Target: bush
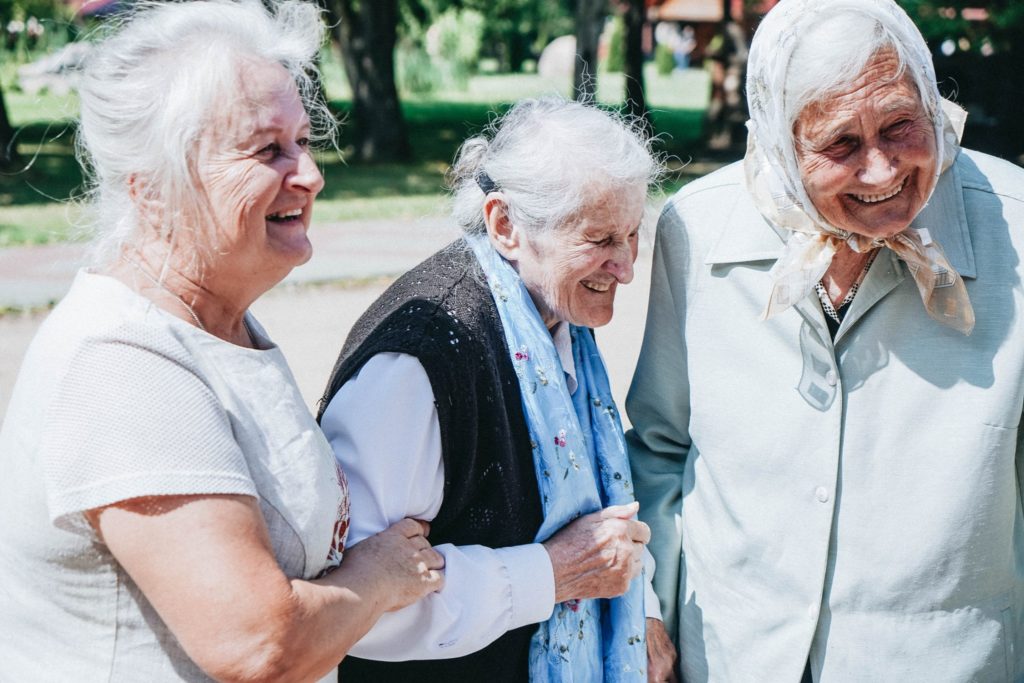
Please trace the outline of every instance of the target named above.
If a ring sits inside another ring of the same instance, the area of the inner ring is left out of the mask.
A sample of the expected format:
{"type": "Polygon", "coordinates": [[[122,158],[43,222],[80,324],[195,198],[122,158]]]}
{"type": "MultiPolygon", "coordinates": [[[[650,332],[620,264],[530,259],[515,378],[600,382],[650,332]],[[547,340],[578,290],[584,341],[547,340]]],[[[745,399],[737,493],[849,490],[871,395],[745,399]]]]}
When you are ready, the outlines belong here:
{"type": "Polygon", "coordinates": [[[657,73],[664,76],[671,74],[675,68],[675,64],[673,52],[671,48],[664,44],[660,44],[655,47],[654,61],[657,73]]]}
{"type": "Polygon", "coordinates": [[[624,22],[621,16],[616,15],[610,22],[608,41],[608,50],[605,65],[605,69],[609,72],[623,72],[625,64],[625,39],[624,41],[625,29],[624,22]]]}
{"type": "Polygon", "coordinates": [[[397,51],[397,67],[399,86],[404,92],[417,95],[429,95],[440,87],[442,79],[441,74],[425,50],[419,45],[401,45],[397,51]]]}
{"type": "Polygon", "coordinates": [[[440,15],[426,32],[426,52],[438,61],[444,79],[449,83],[462,89],[467,86],[469,76],[475,73],[480,56],[485,21],[482,14],[474,10],[455,10],[450,8],[440,15]]]}

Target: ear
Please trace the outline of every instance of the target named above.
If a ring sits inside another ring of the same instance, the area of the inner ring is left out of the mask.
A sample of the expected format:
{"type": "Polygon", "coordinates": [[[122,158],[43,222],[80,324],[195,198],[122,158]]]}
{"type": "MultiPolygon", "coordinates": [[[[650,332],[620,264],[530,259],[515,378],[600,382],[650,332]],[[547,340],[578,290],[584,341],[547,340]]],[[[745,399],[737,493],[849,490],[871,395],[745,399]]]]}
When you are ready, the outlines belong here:
{"type": "Polygon", "coordinates": [[[139,217],[144,223],[151,225],[158,225],[161,217],[160,204],[151,195],[149,184],[143,177],[137,174],[131,174],[127,180],[129,198],[135,207],[139,217]]]}
{"type": "Polygon", "coordinates": [[[515,263],[518,259],[518,255],[521,248],[521,234],[518,228],[513,224],[508,215],[506,197],[500,192],[492,192],[487,195],[483,208],[484,218],[490,243],[495,250],[511,263],[515,263]]]}

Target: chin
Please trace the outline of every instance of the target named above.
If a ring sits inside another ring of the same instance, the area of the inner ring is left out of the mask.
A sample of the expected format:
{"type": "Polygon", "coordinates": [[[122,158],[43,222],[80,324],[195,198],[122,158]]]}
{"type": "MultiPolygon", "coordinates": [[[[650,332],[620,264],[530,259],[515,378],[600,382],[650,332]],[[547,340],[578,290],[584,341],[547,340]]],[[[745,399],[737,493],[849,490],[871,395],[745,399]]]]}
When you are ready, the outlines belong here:
{"type": "Polygon", "coordinates": [[[598,313],[581,316],[579,320],[572,320],[571,323],[579,327],[598,328],[607,325],[611,320],[613,316],[613,311],[598,313]]]}

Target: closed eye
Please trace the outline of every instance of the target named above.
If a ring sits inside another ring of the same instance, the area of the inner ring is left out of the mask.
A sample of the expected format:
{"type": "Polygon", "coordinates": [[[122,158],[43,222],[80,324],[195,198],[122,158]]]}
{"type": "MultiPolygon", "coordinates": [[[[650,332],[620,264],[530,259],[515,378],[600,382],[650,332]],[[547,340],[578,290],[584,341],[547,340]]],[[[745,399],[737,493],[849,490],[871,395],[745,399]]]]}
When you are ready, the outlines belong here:
{"type": "Polygon", "coordinates": [[[273,142],[256,151],[256,156],[267,158],[274,158],[280,154],[281,148],[277,142],[273,142]]]}
{"type": "Polygon", "coordinates": [[[885,133],[887,137],[897,137],[907,132],[908,129],[912,122],[908,119],[904,119],[886,128],[885,133]]]}
{"type": "Polygon", "coordinates": [[[829,157],[839,158],[847,156],[857,149],[858,142],[855,138],[848,136],[843,136],[830,143],[824,151],[829,157]]]}

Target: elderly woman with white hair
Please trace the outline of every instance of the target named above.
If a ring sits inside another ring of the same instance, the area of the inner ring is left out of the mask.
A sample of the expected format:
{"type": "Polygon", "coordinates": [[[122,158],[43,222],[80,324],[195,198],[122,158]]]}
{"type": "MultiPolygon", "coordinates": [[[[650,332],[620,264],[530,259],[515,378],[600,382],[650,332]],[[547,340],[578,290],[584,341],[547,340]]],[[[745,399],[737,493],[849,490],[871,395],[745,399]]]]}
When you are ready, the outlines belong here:
{"type": "Polygon", "coordinates": [[[314,198],[324,183],[310,152],[310,139],[331,120],[313,98],[310,71],[324,31],[315,5],[284,1],[272,13],[251,2],[146,3],[94,51],[82,77],[80,141],[84,162],[94,177],[99,234],[97,265],[81,272],[31,344],[12,395],[0,439],[0,673],[3,680],[168,681],[304,681],[336,677],[336,664],[382,613],[405,606],[442,586],[443,559],[428,546],[426,524],[407,518],[345,552],[349,505],[344,476],[302,398],[281,353],[247,310],[253,301],[311,255],[307,233],[314,198]]]}
{"type": "Polygon", "coordinates": [[[349,478],[352,502],[361,513],[353,517],[351,537],[355,541],[407,516],[431,521],[431,540],[445,558],[446,588],[379,621],[341,666],[342,679],[384,681],[633,681],[662,680],[671,675],[674,653],[661,624],[656,599],[641,575],[649,529],[634,518],[637,511],[621,425],[592,329],[610,321],[617,287],[631,282],[648,188],[662,170],[646,136],[610,112],[557,98],[520,101],[485,134],[465,142],[450,174],[454,219],[466,234],[400,278],[373,304],[350,332],[322,401],[321,424],[349,478]]]}
{"type": "Polygon", "coordinates": [[[1024,264],[1024,171],[1001,160],[959,148],[961,110],[940,98],[928,47],[910,19],[892,0],[784,0],[766,15],[752,42],[747,87],[751,112],[747,157],[682,189],[666,206],[659,225],[646,336],[629,398],[631,460],[643,518],[650,524],[666,625],[678,638],[682,675],[686,681],[1020,681],[1024,675],[1024,519],[1021,494],[1024,463],[1018,429],[1024,407],[1024,264]]]}

